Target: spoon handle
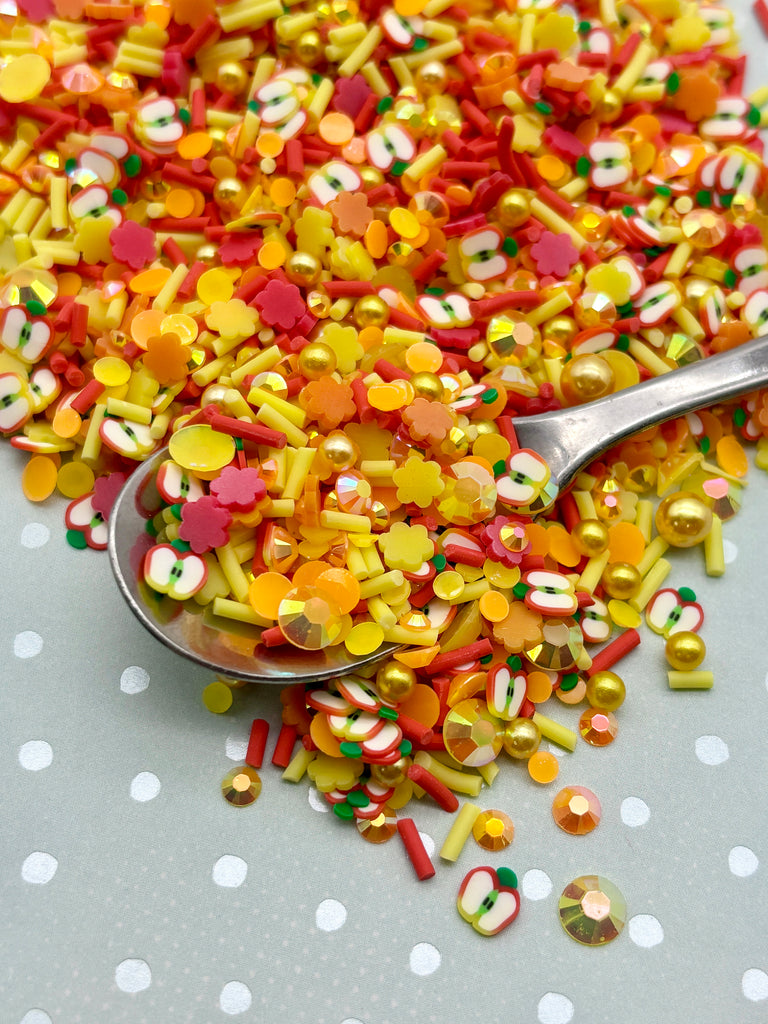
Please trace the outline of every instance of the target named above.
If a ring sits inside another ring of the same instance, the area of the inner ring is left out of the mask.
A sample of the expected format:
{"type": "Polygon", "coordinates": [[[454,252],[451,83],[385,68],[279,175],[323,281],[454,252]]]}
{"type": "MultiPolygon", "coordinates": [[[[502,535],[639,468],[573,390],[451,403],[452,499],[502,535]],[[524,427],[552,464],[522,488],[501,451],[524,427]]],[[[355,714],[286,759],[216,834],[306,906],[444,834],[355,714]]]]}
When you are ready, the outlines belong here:
{"type": "Polygon", "coordinates": [[[768,384],[768,335],[728,351],[699,361],[587,404],[514,420],[520,446],[538,451],[547,461],[561,489],[567,486],[576,475],[605,450],[649,427],[710,405],[754,391],[768,384]]]}

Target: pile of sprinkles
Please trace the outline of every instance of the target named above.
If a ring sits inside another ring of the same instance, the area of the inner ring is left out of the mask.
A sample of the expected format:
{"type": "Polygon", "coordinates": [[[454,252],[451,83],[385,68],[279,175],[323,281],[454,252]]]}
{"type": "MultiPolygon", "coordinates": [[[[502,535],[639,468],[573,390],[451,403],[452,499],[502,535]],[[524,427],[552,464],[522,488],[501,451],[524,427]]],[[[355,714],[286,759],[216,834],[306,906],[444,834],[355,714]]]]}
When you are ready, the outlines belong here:
{"type": "MultiPolygon", "coordinates": [[[[768,121],[768,89],[743,97],[744,64],[727,7],[677,0],[565,3],[530,0],[434,0],[282,2],[278,0],[7,0],[0,13],[0,430],[27,458],[21,484],[30,502],[65,495],[67,538],[74,547],[104,549],[112,504],[131,470],[167,444],[170,452],[155,481],[164,506],[148,524],[141,580],[158,601],[192,603],[226,629],[242,655],[287,643],[314,652],[339,645],[363,657],[387,642],[403,645],[383,663],[325,684],[288,686],[282,693],[283,725],[271,759],[291,782],[308,776],[337,814],[375,844],[399,834],[420,880],[435,873],[412,818],[401,814],[415,793],[455,814],[439,856],[454,862],[471,835],[488,852],[507,848],[515,832],[507,813],[471,804],[493,781],[503,752],[544,786],[558,777],[557,758],[539,744],[606,746],[616,737],[626,687],[614,667],[640,641],[642,621],[664,640],[671,689],[708,689],[702,610],[690,588],[666,586],[670,550],[701,545],[708,575],[724,572],[722,525],[738,511],[748,463],[744,442],[756,442],[756,465],[768,469],[768,391],[673,421],[618,445],[558,496],[544,457],[516,444],[515,418],[591,401],[758,337],[768,326],[767,178],[758,130],[768,121]],[[576,733],[541,708],[587,702],[576,733]]],[[[618,935],[627,908],[609,880],[589,875],[571,882],[559,903],[562,925],[579,941],[598,945],[618,935]]],[[[461,883],[458,911],[480,934],[496,934],[518,915],[517,882],[510,869],[479,867],[461,883]]],[[[257,800],[269,728],[255,721],[244,766],[227,775],[221,791],[235,807],[257,800]]],[[[584,787],[568,786],[553,798],[553,821],[574,836],[594,830],[602,816],[598,797],[584,787]]],[[[211,711],[226,711],[234,699],[227,680],[204,692],[211,711]]]]}

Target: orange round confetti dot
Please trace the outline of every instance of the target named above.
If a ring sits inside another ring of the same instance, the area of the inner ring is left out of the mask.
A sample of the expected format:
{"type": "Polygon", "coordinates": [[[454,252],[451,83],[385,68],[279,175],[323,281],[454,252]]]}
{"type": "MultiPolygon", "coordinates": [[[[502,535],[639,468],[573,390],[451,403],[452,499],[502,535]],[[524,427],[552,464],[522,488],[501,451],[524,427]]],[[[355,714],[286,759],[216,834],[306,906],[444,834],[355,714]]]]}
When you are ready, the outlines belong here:
{"type": "Polygon", "coordinates": [[[409,381],[397,380],[392,382],[372,385],[368,392],[368,400],[373,407],[381,411],[394,411],[412,403],[414,396],[414,390],[409,381]]]}
{"type": "Polygon", "coordinates": [[[287,207],[292,203],[296,196],[296,186],[290,178],[280,177],[275,179],[271,182],[269,192],[270,198],[274,204],[280,207],[287,207]]]}
{"type": "Polygon", "coordinates": [[[413,344],[406,350],[405,357],[406,364],[413,373],[424,372],[436,373],[442,365],[443,356],[438,347],[430,342],[424,341],[413,344]]]}
{"type": "Polygon", "coordinates": [[[310,735],[312,740],[319,751],[331,757],[342,757],[340,746],[341,740],[332,734],[330,728],[327,715],[321,714],[317,714],[312,718],[310,726],[310,735]]]}
{"type": "Polygon", "coordinates": [[[552,693],[552,683],[547,673],[539,671],[532,671],[527,674],[526,695],[534,704],[543,703],[551,697],[552,693]]]}
{"type": "Polygon", "coordinates": [[[549,553],[561,566],[572,567],[579,563],[581,556],[577,550],[569,533],[561,526],[554,524],[547,529],[547,537],[549,544],[549,553]]]}
{"type": "Polygon", "coordinates": [[[54,416],[52,425],[55,433],[62,438],[71,438],[76,436],[80,431],[82,424],[82,420],[79,414],[69,406],[58,410],[54,416]]]}
{"type": "Polygon", "coordinates": [[[263,244],[258,251],[257,258],[260,265],[267,270],[272,270],[281,266],[285,263],[287,255],[283,246],[278,241],[268,241],[263,244]]]}
{"type": "Polygon", "coordinates": [[[726,473],[739,478],[746,476],[748,471],[748,460],[744,449],[735,436],[731,434],[723,436],[716,444],[716,458],[718,466],[726,473]]]}
{"type": "Polygon", "coordinates": [[[176,188],[169,191],[165,199],[166,212],[172,217],[179,219],[190,217],[192,215],[195,205],[194,197],[189,190],[181,188],[176,188]]]}
{"type": "Polygon", "coordinates": [[[473,454],[487,460],[492,466],[501,461],[505,461],[510,453],[510,446],[508,441],[500,434],[484,434],[478,436],[473,445],[473,454]]]}
{"type": "Polygon", "coordinates": [[[559,773],[559,763],[557,757],[550,752],[544,751],[537,751],[527,760],[527,765],[530,776],[533,780],[541,784],[546,784],[550,783],[556,779],[559,773]]]}
{"type": "Polygon", "coordinates": [[[427,0],[395,0],[395,9],[397,13],[404,17],[408,17],[418,15],[422,13],[427,4],[427,0]]]}
{"type": "Polygon", "coordinates": [[[212,269],[203,273],[197,283],[196,289],[198,298],[206,305],[211,305],[216,301],[228,302],[234,292],[234,286],[230,276],[222,269],[212,269]]]}
{"type": "Polygon", "coordinates": [[[418,682],[414,687],[409,697],[400,705],[399,709],[404,715],[413,719],[429,728],[435,725],[440,715],[440,700],[432,687],[418,682]]]}
{"type": "Polygon", "coordinates": [[[342,112],[332,112],[324,115],[321,119],[318,126],[318,133],[324,141],[332,145],[341,146],[349,142],[354,137],[354,122],[350,117],[342,112]]]}
{"type": "Polygon", "coordinates": [[[548,154],[539,158],[536,163],[536,167],[540,175],[546,180],[550,182],[559,182],[564,175],[567,169],[566,165],[556,156],[552,154],[548,154]]]}
{"type": "Polygon", "coordinates": [[[129,382],[131,375],[131,366],[119,357],[111,356],[106,356],[97,360],[93,365],[94,378],[106,387],[118,387],[129,382]]]}
{"type": "Polygon", "coordinates": [[[484,618],[491,622],[501,622],[507,615],[509,611],[509,603],[506,597],[498,591],[490,590],[480,596],[479,603],[479,609],[484,618]]]}
{"type": "Polygon", "coordinates": [[[626,562],[636,566],[642,557],[646,544],[642,531],[634,524],[627,522],[619,522],[609,527],[609,562],[626,562]]]}
{"type": "Polygon", "coordinates": [[[130,326],[130,333],[133,340],[139,347],[145,350],[150,339],[161,333],[161,326],[167,315],[163,310],[149,309],[134,316],[130,326]]]}
{"type": "Polygon", "coordinates": [[[258,576],[250,585],[248,595],[249,602],[254,611],[265,618],[276,621],[280,603],[288,592],[294,585],[289,579],[280,573],[272,572],[265,572],[258,576]]]}
{"type": "Polygon", "coordinates": [[[95,477],[92,469],[83,462],[73,461],[61,466],[58,472],[56,486],[60,493],[70,499],[79,498],[88,493],[93,489],[95,477]]]}
{"type": "Polygon", "coordinates": [[[319,561],[308,561],[297,568],[293,575],[293,587],[313,586],[317,578],[330,567],[327,563],[319,561]]]}
{"type": "Polygon", "coordinates": [[[155,297],[161,291],[171,274],[171,270],[163,267],[148,269],[138,274],[131,279],[129,287],[136,294],[142,294],[155,297]]]}
{"type": "Polygon", "coordinates": [[[586,684],[584,680],[579,679],[574,687],[568,691],[558,687],[555,691],[557,698],[563,703],[569,705],[575,705],[580,703],[586,697],[586,684]]]}
{"type": "Polygon", "coordinates": [[[22,490],[27,499],[34,502],[41,502],[47,499],[53,492],[56,486],[57,478],[57,467],[55,462],[46,455],[35,455],[27,463],[22,473],[22,490]]]}
{"type": "Polygon", "coordinates": [[[216,178],[220,180],[226,178],[236,177],[238,168],[234,161],[228,157],[223,155],[216,155],[211,160],[209,166],[211,174],[216,178]]]}
{"type": "Polygon", "coordinates": [[[369,325],[361,330],[358,335],[358,341],[365,351],[367,351],[383,342],[383,331],[378,327],[374,325],[369,325]]]}
{"type": "Polygon", "coordinates": [[[389,233],[386,225],[383,221],[374,219],[368,226],[365,231],[364,239],[366,248],[369,254],[375,259],[382,259],[386,253],[389,245],[389,233]]]}
{"type": "Polygon", "coordinates": [[[204,157],[211,150],[213,143],[211,136],[205,132],[194,132],[187,135],[180,140],[177,145],[177,152],[182,159],[188,160],[192,160],[204,157]]]}
{"type": "Polygon", "coordinates": [[[531,551],[528,553],[533,556],[544,556],[548,554],[549,548],[548,531],[544,526],[538,523],[527,523],[525,528],[527,537],[532,546],[531,551]]]}
{"type": "Polygon", "coordinates": [[[360,600],[360,585],[357,579],[346,569],[334,567],[327,569],[316,577],[314,585],[328,593],[333,597],[342,614],[346,614],[352,611],[360,600]]]}
{"type": "Polygon", "coordinates": [[[264,132],[257,138],[255,146],[256,150],[261,157],[270,158],[274,158],[282,153],[284,146],[283,140],[276,132],[264,132]]]}
{"type": "Polygon", "coordinates": [[[347,162],[354,164],[361,164],[365,162],[366,158],[366,150],[364,140],[356,136],[342,147],[342,155],[347,162]]]}

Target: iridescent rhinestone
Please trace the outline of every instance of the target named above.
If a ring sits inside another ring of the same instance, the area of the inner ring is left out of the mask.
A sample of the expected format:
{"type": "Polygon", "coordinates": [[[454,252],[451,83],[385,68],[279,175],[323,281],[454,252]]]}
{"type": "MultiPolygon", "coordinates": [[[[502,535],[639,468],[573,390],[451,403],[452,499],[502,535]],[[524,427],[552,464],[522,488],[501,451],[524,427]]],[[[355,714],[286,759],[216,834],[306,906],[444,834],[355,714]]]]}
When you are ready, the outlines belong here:
{"type": "Polygon", "coordinates": [[[564,787],[555,797],[552,806],[552,813],[556,824],[564,831],[572,835],[583,835],[592,831],[598,825],[603,811],[596,795],[589,789],[579,786],[564,787]]]}
{"type": "Polygon", "coordinates": [[[234,769],[227,774],[222,781],[221,787],[224,798],[231,804],[238,807],[247,806],[255,802],[260,795],[262,784],[259,776],[255,769],[249,766],[242,766],[234,769]]]}
{"type": "Polygon", "coordinates": [[[723,216],[713,210],[695,209],[682,218],[680,226],[684,237],[695,247],[701,249],[708,249],[717,246],[725,239],[728,229],[727,221],[723,216]]]}
{"type": "Polygon", "coordinates": [[[596,747],[606,746],[613,742],[618,732],[618,721],[612,712],[596,708],[589,708],[582,713],[579,720],[579,730],[582,737],[589,744],[596,747]]]}
{"type": "Polygon", "coordinates": [[[460,764],[476,767],[490,763],[497,757],[502,747],[503,737],[503,723],[491,714],[485,701],[475,698],[470,698],[455,705],[446,716],[443,727],[443,735],[446,751],[460,764]]]}
{"type": "Polygon", "coordinates": [[[499,538],[503,546],[508,550],[515,553],[524,553],[530,546],[530,544],[524,525],[520,523],[509,523],[501,527],[499,534],[499,538]]]}
{"type": "Polygon", "coordinates": [[[357,824],[358,831],[367,842],[374,844],[381,844],[392,838],[397,831],[397,818],[395,813],[389,805],[384,805],[379,814],[372,819],[358,819],[357,824]]]}
{"type": "Polygon", "coordinates": [[[366,515],[371,508],[372,504],[372,488],[370,483],[359,471],[351,469],[342,472],[337,477],[335,487],[339,509],[343,512],[358,515],[366,515]]]}
{"type": "Polygon", "coordinates": [[[492,474],[482,466],[468,460],[463,460],[451,466],[451,471],[443,476],[445,487],[437,505],[438,511],[447,521],[459,525],[473,525],[481,522],[495,510],[497,493],[495,481],[492,474]]]}
{"type": "Polygon", "coordinates": [[[291,589],[280,603],[278,610],[278,625],[289,642],[305,650],[320,650],[333,644],[341,634],[343,623],[338,607],[329,594],[315,587],[303,586],[291,589]]]}
{"type": "Polygon", "coordinates": [[[573,304],[575,320],[584,329],[614,322],[618,315],[615,305],[607,294],[586,288],[573,304]]]}
{"type": "Polygon", "coordinates": [[[567,671],[575,665],[583,650],[583,633],[573,618],[554,619],[545,619],[542,628],[542,640],[538,643],[531,645],[524,650],[525,657],[539,668],[555,671],[567,671]]]}
{"type": "Polygon", "coordinates": [[[566,933],[581,944],[592,946],[603,945],[615,939],[623,929],[627,918],[626,902],[622,894],[613,883],[603,877],[595,875],[587,875],[576,878],[567,885],[559,898],[558,909],[560,921],[566,933]]]}
{"type": "Polygon", "coordinates": [[[512,820],[501,810],[488,810],[480,813],[474,823],[472,831],[474,839],[485,850],[494,852],[505,848],[510,845],[514,837],[514,826],[512,820]]]}
{"type": "Polygon", "coordinates": [[[12,273],[9,279],[0,292],[0,300],[3,306],[24,305],[28,302],[35,301],[42,303],[47,309],[58,295],[58,284],[55,277],[48,270],[21,268],[12,273]]]}

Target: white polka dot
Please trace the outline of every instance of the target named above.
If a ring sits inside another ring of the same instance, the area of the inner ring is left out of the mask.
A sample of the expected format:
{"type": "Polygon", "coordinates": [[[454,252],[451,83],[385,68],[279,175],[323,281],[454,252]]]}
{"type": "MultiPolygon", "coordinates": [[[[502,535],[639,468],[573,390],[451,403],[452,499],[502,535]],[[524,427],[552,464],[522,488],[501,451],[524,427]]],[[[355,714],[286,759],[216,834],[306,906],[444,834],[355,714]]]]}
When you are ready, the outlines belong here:
{"type": "Polygon", "coordinates": [[[23,880],[31,884],[47,884],[54,876],[58,867],[58,860],[48,853],[37,851],[29,855],[22,864],[21,873],[23,880]]]}
{"type": "Polygon", "coordinates": [[[161,787],[160,781],[154,773],[147,771],[140,773],[133,778],[130,785],[130,794],[133,799],[139,802],[146,802],[155,798],[160,791],[161,787]]]}
{"type": "Polygon", "coordinates": [[[704,764],[713,766],[718,765],[729,759],[729,751],[727,745],[720,737],[708,735],[698,737],[695,744],[695,750],[697,758],[704,764]]]}
{"type": "Polygon", "coordinates": [[[244,764],[247,752],[249,737],[240,735],[232,734],[226,737],[225,746],[225,753],[227,758],[239,764],[244,764]]]}
{"type": "Polygon", "coordinates": [[[52,763],[53,753],[51,746],[48,742],[41,740],[33,740],[25,743],[19,748],[18,757],[21,766],[30,771],[38,771],[46,768],[52,763]]]}
{"type": "Polygon", "coordinates": [[[522,878],[522,891],[525,897],[530,900],[539,900],[547,898],[552,891],[553,885],[551,880],[547,873],[539,869],[529,869],[522,878]]]}
{"type": "Polygon", "coordinates": [[[38,1008],[35,1008],[28,1011],[18,1024],[52,1024],[52,1021],[49,1015],[44,1011],[38,1008]]]}
{"type": "Polygon", "coordinates": [[[759,865],[759,860],[752,850],[746,847],[740,846],[736,846],[730,850],[728,857],[729,870],[737,877],[747,877],[753,874],[757,869],[759,865]]]}
{"type": "Polygon", "coordinates": [[[425,848],[428,857],[432,858],[435,851],[435,843],[432,837],[428,833],[419,832],[419,835],[425,848]]]}
{"type": "Polygon", "coordinates": [[[567,1024],[573,1018],[574,1012],[573,1002],[564,995],[558,993],[548,992],[538,1002],[537,1013],[540,1024],[567,1024]]]}
{"type": "Polygon", "coordinates": [[[340,928],[345,924],[347,917],[347,911],[344,905],[340,902],[334,899],[326,899],[321,902],[318,907],[315,915],[317,928],[327,932],[334,931],[340,928]]]}
{"type": "Polygon", "coordinates": [[[730,540],[724,538],[723,543],[723,555],[725,564],[730,564],[735,561],[738,555],[738,550],[737,545],[730,540]]]}
{"type": "Polygon", "coordinates": [[[242,858],[232,855],[224,855],[215,862],[212,871],[212,878],[217,885],[228,888],[236,888],[243,884],[247,875],[248,865],[242,858]]]}
{"type": "Polygon", "coordinates": [[[755,1002],[764,1000],[768,998],[768,973],[756,968],[751,968],[744,972],[742,979],[742,991],[745,997],[750,1000],[755,1002]]]}
{"type": "Polygon", "coordinates": [[[136,694],[146,689],[149,685],[150,677],[146,670],[138,666],[129,666],[121,673],[120,680],[120,687],[121,691],[127,694],[136,694]]]}
{"type": "Polygon", "coordinates": [[[135,993],[145,990],[151,985],[152,977],[149,965],[142,959],[129,958],[118,964],[115,970],[115,983],[120,990],[127,993],[135,993]]]}
{"type": "Polygon", "coordinates": [[[39,634],[33,631],[23,631],[15,636],[14,641],[13,648],[15,656],[21,659],[28,659],[37,656],[43,648],[43,639],[39,634]]]}
{"type": "Polygon", "coordinates": [[[49,1015],[44,1011],[38,1008],[35,1008],[28,1011],[18,1024],[52,1024],[52,1021],[49,1015]]]}
{"type": "Polygon", "coordinates": [[[627,797],[622,802],[620,810],[621,818],[624,824],[630,827],[638,827],[647,823],[650,817],[650,810],[647,804],[641,799],[637,797],[627,797]]]}
{"type": "Polygon", "coordinates": [[[410,953],[409,962],[410,970],[415,974],[421,976],[426,976],[432,974],[440,967],[441,961],[441,953],[436,947],[429,943],[423,942],[415,944],[410,953]]]}
{"type": "Polygon", "coordinates": [[[326,813],[330,811],[330,806],[321,793],[314,787],[310,787],[308,791],[308,801],[311,808],[320,813],[326,813]]]}
{"type": "Polygon", "coordinates": [[[252,995],[248,986],[241,982],[237,981],[231,981],[224,986],[220,994],[219,1000],[219,1004],[222,1011],[230,1015],[236,1015],[245,1012],[250,1008],[252,1001],[252,995]]]}
{"type": "Polygon", "coordinates": [[[50,537],[50,530],[43,524],[34,522],[25,525],[21,534],[20,541],[22,546],[29,549],[34,549],[44,546],[48,541],[50,537]]]}
{"type": "Polygon", "coordinates": [[[638,946],[644,948],[650,948],[659,944],[664,940],[664,931],[659,921],[653,915],[637,915],[630,919],[628,924],[630,939],[638,946]]]}
{"type": "Polygon", "coordinates": [[[357,1018],[345,1018],[340,1024],[362,1024],[364,1023],[357,1018]]]}

